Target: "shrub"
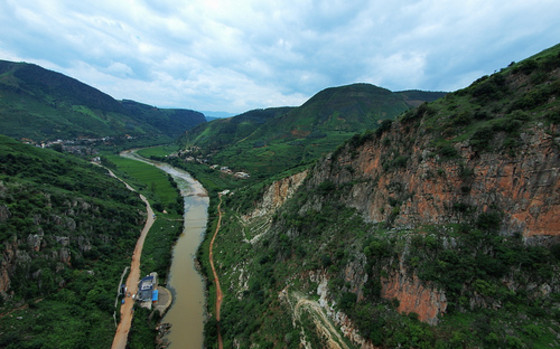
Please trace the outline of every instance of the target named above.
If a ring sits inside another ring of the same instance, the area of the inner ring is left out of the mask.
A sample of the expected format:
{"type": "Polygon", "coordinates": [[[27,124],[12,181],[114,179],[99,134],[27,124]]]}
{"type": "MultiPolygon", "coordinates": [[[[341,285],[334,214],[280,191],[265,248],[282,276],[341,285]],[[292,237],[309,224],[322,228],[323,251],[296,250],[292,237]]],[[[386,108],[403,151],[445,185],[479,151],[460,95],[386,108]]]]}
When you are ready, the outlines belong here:
{"type": "Polygon", "coordinates": [[[331,181],[325,181],[321,183],[320,183],[318,187],[317,188],[318,192],[322,194],[327,194],[335,190],[336,189],[336,185],[331,181]]]}
{"type": "Polygon", "coordinates": [[[397,168],[401,168],[406,167],[407,161],[408,163],[409,158],[408,156],[400,155],[393,159],[390,166],[397,168]]]}
{"type": "Polygon", "coordinates": [[[383,120],[383,121],[380,126],[376,129],[375,134],[378,138],[379,137],[385,132],[389,130],[390,130],[392,123],[393,123],[392,120],[383,120]]]}
{"type": "Polygon", "coordinates": [[[538,63],[534,60],[530,59],[523,62],[519,64],[513,69],[513,73],[517,74],[521,72],[522,73],[526,75],[528,75],[536,69],[538,68],[538,63]]]}
{"type": "Polygon", "coordinates": [[[497,231],[501,224],[502,216],[497,212],[484,212],[479,215],[476,222],[476,226],[480,229],[486,231],[497,231]]]}
{"type": "Polygon", "coordinates": [[[458,156],[458,152],[457,151],[452,145],[448,144],[439,145],[437,150],[439,155],[444,159],[450,159],[454,158],[458,156]]]}
{"type": "Polygon", "coordinates": [[[489,142],[494,136],[492,128],[488,126],[484,126],[475,132],[472,136],[470,141],[470,145],[472,146],[475,151],[480,151],[485,150],[489,147],[489,142]]]}
{"type": "Polygon", "coordinates": [[[349,292],[344,292],[341,297],[339,302],[340,306],[340,307],[343,311],[347,311],[353,308],[356,303],[357,299],[357,298],[356,294],[349,292]]]}

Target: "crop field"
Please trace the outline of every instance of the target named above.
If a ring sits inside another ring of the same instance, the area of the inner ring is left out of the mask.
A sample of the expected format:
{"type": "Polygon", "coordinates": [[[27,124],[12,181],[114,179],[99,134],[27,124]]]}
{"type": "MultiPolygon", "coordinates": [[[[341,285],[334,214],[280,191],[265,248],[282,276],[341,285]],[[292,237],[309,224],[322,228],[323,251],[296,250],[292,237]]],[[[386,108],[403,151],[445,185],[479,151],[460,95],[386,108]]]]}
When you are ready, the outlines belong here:
{"type": "Polygon", "coordinates": [[[142,162],[128,159],[112,154],[102,155],[106,161],[113,165],[112,169],[132,186],[146,196],[152,203],[154,209],[160,212],[164,211],[176,213],[182,211],[182,200],[178,194],[173,181],[167,174],[153,166],[142,162]]]}
{"type": "Polygon", "coordinates": [[[179,149],[178,145],[170,144],[168,145],[164,145],[153,147],[142,149],[138,151],[139,152],[137,153],[146,158],[150,158],[152,156],[161,157],[165,157],[165,156],[178,151],[179,149]]]}

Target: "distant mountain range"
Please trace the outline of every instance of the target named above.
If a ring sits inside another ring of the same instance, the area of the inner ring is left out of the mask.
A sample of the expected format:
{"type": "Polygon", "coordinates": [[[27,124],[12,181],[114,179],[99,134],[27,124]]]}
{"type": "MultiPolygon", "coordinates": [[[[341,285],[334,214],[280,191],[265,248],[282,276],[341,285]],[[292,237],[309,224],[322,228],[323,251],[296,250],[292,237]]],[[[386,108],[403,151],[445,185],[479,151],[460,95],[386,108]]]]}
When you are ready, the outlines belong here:
{"type": "Polygon", "coordinates": [[[33,64],[0,61],[0,128],[3,134],[16,138],[27,138],[38,141],[58,139],[72,139],[84,137],[121,137],[125,135],[155,141],[170,141],[178,137],[186,130],[207,121],[202,113],[184,109],[162,109],[128,100],[119,101],[104,93],[75,79],[33,64]]]}
{"type": "Polygon", "coordinates": [[[256,171],[267,175],[296,165],[303,162],[312,161],[324,153],[333,150],[352,135],[377,128],[383,120],[392,120],[397,116],[413,107],[427,101],[432,101],[444,96],[445,92],[427,92],[418,90],[395,92],[369,84],[362,83],[344,86],[328,88],[318,93],[299,107],[283,107],[254,110],[226,119],[215,120],[209,123],[200,125],[186,132],[183,142],[187,147],[194,147],[206,150],[200,156],[211,159],[215,163],[223,164],[252,172],[256,171]]]}

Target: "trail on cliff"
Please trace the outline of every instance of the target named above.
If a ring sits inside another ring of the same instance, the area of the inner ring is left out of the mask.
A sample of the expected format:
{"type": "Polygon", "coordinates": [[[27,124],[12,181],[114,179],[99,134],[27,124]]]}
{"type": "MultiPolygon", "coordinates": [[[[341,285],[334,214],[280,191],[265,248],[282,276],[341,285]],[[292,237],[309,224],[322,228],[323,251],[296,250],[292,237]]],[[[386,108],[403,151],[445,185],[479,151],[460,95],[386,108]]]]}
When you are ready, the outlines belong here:
{"type": "MultiPolygon", "coordinates": [[[[349,349],[349,348],[339,331],[332,323],[329,319],[321,306],[317,301],[313,301],[306,298],[298,292],[292,292],[288,295],[286,289],[282,293],[292,308],[292,316],[295,321],[301,322],[301,318],[304,312],[307,312],[311,318],[318,334],[324,338],[326,347],[330,349],[349,349]],[[292,302],[290,300],[291,296],[295,301],[295,305],[292,306],[292,302]]],[[[301,339],[303,347],[308,347],[305,342],[304,338],[301,339]]]]}
{"type": "Polygon", "coordinates": [[[219,194],[218,215],[218,222],[212,239],[210,243],[209,250],[209,260],[214,277],[214,281],[216,285],[216,304],[215,308],[216,314],[219,348],[222,349],[223,345],[222,340],[220,328],[220,311],[223,298],[223,294],[221,288],[218,276],[214,265],[213,256],[213,248],[215,240],[221,226],[222,216],[221,206],[222,202],[222,196],[223,195],[219,194]]]}

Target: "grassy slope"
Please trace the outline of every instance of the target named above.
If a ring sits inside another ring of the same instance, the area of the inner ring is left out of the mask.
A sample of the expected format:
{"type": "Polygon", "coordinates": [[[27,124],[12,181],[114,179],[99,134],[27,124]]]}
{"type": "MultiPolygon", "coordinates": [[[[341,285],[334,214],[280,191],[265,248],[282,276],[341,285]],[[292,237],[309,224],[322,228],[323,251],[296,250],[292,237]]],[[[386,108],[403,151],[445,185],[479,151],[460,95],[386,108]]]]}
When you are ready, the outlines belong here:
{"type": "MultiPolygon", "coordinates": [[[[411,107],[407,102],[408,95],[395,93],[369,84],[356,84],[352,85],[332,88],[320,92],[298,108],[274,108],[250,112],[227,120],[218,120],[190,131],[185,140],[187,147],[201,147],[203,151],[194,154],[203,157],[211,157],[211,162],[231,167],[236,170],[244,170],[261,179],[293,167],[311,163],[322,155],[332,150],[356,133],[361,133],[369,129],[375,129],[383,119],[392,119],[411,107]]],[[[427,98],[441,94],[416,92],[411,98],[427,98]]]]}
{"type": "Polygon", "coordinates": [[[185,130],[205,121],[202,114],[187,110],[159,109],[131,101],[120,102],[105,94],[72,78],[29,64],[0,61],[0,123],[3,134],[18,138],[29,138],[34,140],[73,139],[80,137],[92,137],[99,138],[107,136],[122,137],[127,134],[154,142],[168,142],[179,135],[185,130]]]}

